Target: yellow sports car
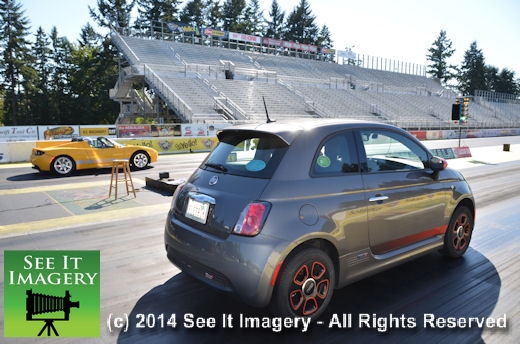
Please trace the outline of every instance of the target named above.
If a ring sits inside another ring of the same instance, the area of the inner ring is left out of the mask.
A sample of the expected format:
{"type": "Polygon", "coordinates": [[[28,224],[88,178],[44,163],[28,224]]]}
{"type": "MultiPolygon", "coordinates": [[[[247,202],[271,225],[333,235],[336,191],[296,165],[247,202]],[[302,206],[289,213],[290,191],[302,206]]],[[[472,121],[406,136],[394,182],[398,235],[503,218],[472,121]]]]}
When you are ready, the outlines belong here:
{"type": "Polygon", "coordinates": [[[71,142],[53,144],[52,142],[46,141],[37,143],[37,147],[32,149],[31,162],[38,171],[47,171],[64,176],[70,175],[76,171],[81,169],[104,168],[111,167],[114,159],[127,159],[133,169],[143,169],[151,163],[156,161],[158,157],[158,152],[153,148],[142,146],[128,145],[124,145],[106,137],[80,137],[73,138],[71,142]]]}

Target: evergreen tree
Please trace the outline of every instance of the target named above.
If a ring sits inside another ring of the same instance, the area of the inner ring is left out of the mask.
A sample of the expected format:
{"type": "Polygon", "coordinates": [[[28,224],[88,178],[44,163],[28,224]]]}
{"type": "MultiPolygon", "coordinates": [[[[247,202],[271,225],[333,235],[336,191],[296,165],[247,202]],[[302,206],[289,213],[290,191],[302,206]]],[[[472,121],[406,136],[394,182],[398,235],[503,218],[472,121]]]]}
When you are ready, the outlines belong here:
{"type": "Polygon", "coordinates": [[[99,43],[100,37],[95,33],[90,25],[86,25],[81,29],[79,44],[71,47],[71,62],[74,68],[70,76],[70,88],[74,98],[76,110],[74,114],[74,124],[79,124],[98,123],[92,114],[97,109],[94,100],[100,92],[105,93],[106,90],[101,89],[97,82],[98,78],[103,75],[104,71],[99,71],[99,66],[102,62],[98,57],[101,46],[99,43]]]}
{"type": "Polygon", "coordinates": [[[93,95],[95,107],[89,109],[93,114],[93,119],[88,123],[109,124],[113,124],[116,120],[120,109],[118,103],[109,98],[109,89],[113,88],[117,81],[119,74],[117,65],[114,61],[114,48],[109,37],[105,37],[100,45],[94,60],[98,61],[96,64],[95,75],[98,80],[96,84],[97,86],[93,95]]]}
{"type": "Polygon", "coordinates": [[[143,26],[156,27],[160,25],[159,22],[167,22],[178,21],[179,5],[179,0],[137,0],[138,10],[138,17],[136,21],[135,26],[139,28],[143,26]]]}
{"type": "Polygon", "coordinates": [[[24,122],[25,109],[24,100],[24,87],[27,88],[34,75],[34,71],[30,63],[30,44],[27,39],[29,32],[29,21],[25,16],[20,4],[15,0],[0,0],[0,46],[2,57],[0,61],[0,74],[2,81],[1,89],[4,93],[4,102],[3,106],[4,116],[4,123],[7,125],[17,125],[21,122],[24,122]]]}
{"type": "Polygon", "coordinates": [[[237,32],[240,33],[245,18],[243,14],[245,12],[246,4],[245,0],[225,0],[222,10],[223,24],[223,29],[227,31],[237,32]]]}
{"type": "Polygon", "coordinates": [[[515,95],[517,96],[520,95],[519,85],[515,80],[515,72],[511,71],[505,68],[497,75],[497,78],[493,85],[493,89],[497,92],[515,95]]]}
{"type": "Polygon", "coordinates": [[[205,22],[209,28],[220,28],[222,25],[222,7],[220,4],[220,0],[207,0],[205,7],[205,22]]]}
{"type": "Polygon", "coordinates": [[[37,79],[35,83],[36,92],[35,93],[32,100],[32,115],[33,119],[32,124],[45,124],[50,123],[49,115],[50,93],[49,84],[52,70],[51,61],[52,50],[49,48],[50,42],[48,35],[39,26],[36,36],[32,54],[34,57],[35,63],[34,67],[37,74],[37,79]]]}
{"type": "Polygon", "coordinates": [[[247,6],[245,11],[246,15],[245,20],[245,26],[244,24],[245,31],[242,32],[244,33],[262,37],[264,33],[264,24],[265,20],[263,16],[263,11],[260,9],[259,0],[250,0],[247,6]]]}
{"type": "MultiPolygon", "coordinates": [[[[94,114],[94,121],[98,123],[113,123],[117,117],[119,110],[118,104],[109,98],[109,94],[108,90],[114,86],[118,77],[118,67],[115,62],[119,57],[119,53],[112,43],[110,38],[107,34],[100,43],[100,50],[96,57],[100,61],[96,71],[99,82],[99,87],[96,94],[91,95],[99,99],[96,103],[96,108],[90,109],[94,114]],[[98,118],[104,116],[104,121],[98,118]]],[[[113,25],[120,30],[129,27],[130,16],[131,12],[135,5],[136,0],[129,0],[128,5],[126,0],[97,0],[97,11],[89,6],[90,16],[102,27],[109,27],[113,25]]],[[[161,19],[168,19],[178,10],[173,5],[177,3],[177,0],[164,0],[159,3],[163,4],[161,19]]]]}
{"type": "Polygon", "coordinates": [[[448,85],[449,81],[455,76],[456,66],[448,64],[447,60],[455,53],[455,49],[452,49],[452,42],[446,37],[446,31],[441,30],[439,35],[432,45],[429,49],[429,54],[427,54],[427,60],[431,62],[428,66],[427,73],[433,77],[439,79],[443,85],[448,85]]]}
{"type": "Polygon", "coordinates": [[[315,22],[315,17],[312,13],[310,6],[307,0],[300,0],[300,2],[289,15],[286,22],[286,32],[284,38],[288,40],[306,44],[316,44],[318,41],[318,37],[319,29],[315,22]]]}
{"type": "Polygon", "coordinates": [[[459,91],[464,95],[473,95],[475,90],[488,90],[486,79],[486,69],[485,60],[482,51],[478,49],[476,41],[471,43],[471,44],[469,49],[465,52],[458,79],[459,83],[459,91]]]}
{"type": "Polygon", "coordinates": [[[326,25],[323,25],[322,29],[320,31],[318,41],[315,43],[320,47],[324,47],[329,49],[333,47],[333,43],[329,29],[326,25]]]}
{"type": "Polygon", "coordinates": [[[77,46],[72,47],[71,55],[72,63],[75,67],[70,76],[70,87],[74,98],[75,110],[73,124],[95,124],[114,123],[119,111],[117,103],[110,99],[106,88],[111,88],[116,82],[118,73],[115,64],[107,58],[112,56],[111,48],[106,38],[101,43],[98,35],[92,35],[90,24],[82,29],[80,36],[85,38],[85,44],[81,43],[77,46]]]}
{"type": "Polygon", "coordinates": [[[266,20],[267,27],[266,30],[266,36],[272,38],[280,38],[284,36],[284,26],[285,12],[282,11],[278,4],[277,0],[273,0],[271,4],[270,13],[269,11],[270,20],[266,20]]]}
{"type": "Polygon", "coordinates": [[[201,27],[205,24],[204,15],[204,5],[203,0],[189,0],[185,5],[181,12],[180,19],[181,22],[201,27]]]}
{"type": "Polygon", "coordinates": [[[20,101],[20,113],[22,117],[20,120],[20,124],[30,124],[34,123],[33,102],[34,96],[38,91],[35,85],[36,81],[37,83],[38,76],[37,72],[34,67],[36,62],[34,57],[29,50],[25,58],[25,64],[22,66],[21,71],[22,78],[21,83],[21,91],[18,96],[20,101]]]}
{"type": "Polygon", "coordinates": [[[98,45],[101,38],[101,34],[100,36],[91,25],[90,23],[87,23],[82,29],[80,33],[80,37],[78,40],[79,45],[82,46],[91,46],[98,45]]]}
{"type": "Polygon", "coordinates": [[[97,10],[89,6],[90,15],[100,27],[109,28],[113,27],[118,30],[129,27],[130,15],[136,0],[131,0],[127,5],[127,0],[97,0],[97,10]]]}
{"type": "Polygon", "coordinates": [[[485,66],[485,76],[486,88],[482,90],[492,91],[490,92],[496,92],[495,86],[498,84],[499,75],[499,71],[497,67],[491,66],[485,66]]]}
{"type": "Polygon", "coordinates": [[[57,27],[52,27],[50,35],[51,47],[52,53],[51,57],[52,61],[52,67],[49,85],[50,83],[51,99],[49,109],[50,113],[49,118],[51,124],[58,124],[73,123],[74,107],[71,100],[70,78],[74,67],[71,63],[71,57],[72,45],[67,38],[58,36],[57,27]]]}

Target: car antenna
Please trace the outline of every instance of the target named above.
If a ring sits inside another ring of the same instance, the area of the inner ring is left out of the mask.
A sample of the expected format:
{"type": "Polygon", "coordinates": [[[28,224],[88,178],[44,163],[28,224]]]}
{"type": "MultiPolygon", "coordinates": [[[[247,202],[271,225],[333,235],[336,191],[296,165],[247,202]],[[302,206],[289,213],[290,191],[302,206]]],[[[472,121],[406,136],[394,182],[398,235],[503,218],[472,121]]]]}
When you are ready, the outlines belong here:
{"type": "Polygon", "coordinates": [[[271,120],[269,116],[268,111],[265,100],[265,98],[266,97],[262,96],[264,106],[267,120],[267,123],[276,122],[275,120],[271,120]]]}

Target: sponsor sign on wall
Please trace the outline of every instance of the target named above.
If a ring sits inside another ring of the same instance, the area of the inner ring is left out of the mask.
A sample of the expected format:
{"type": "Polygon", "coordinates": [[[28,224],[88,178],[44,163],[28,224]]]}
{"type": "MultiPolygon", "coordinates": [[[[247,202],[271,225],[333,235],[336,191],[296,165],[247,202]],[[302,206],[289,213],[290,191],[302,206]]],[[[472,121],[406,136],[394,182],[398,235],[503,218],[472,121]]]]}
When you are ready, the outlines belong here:
{"type": "Polygon", "coordinates": [[[86,136],[97,137],[101,136],[110,137],[117,137],[117,132],[116,127],[115,125],[111,126],[107,126],[100,125],[98,126],[81,126],[80,129],[80,136],[86,136]]]}
{"type": "Polygon", "coordinates": [[[38,140],[38,126],[10,126],[8,127],[0,127],[0,142],[6,142],[27,141],[33,141],[38,140]]]}
{"type": "Polygon", "coordinates": [[[79,126],[69,125],[59,125],[54,126],[38,126],[38,140],[57,140],[70,139],[73,137],[80,135],[79,126]]]}

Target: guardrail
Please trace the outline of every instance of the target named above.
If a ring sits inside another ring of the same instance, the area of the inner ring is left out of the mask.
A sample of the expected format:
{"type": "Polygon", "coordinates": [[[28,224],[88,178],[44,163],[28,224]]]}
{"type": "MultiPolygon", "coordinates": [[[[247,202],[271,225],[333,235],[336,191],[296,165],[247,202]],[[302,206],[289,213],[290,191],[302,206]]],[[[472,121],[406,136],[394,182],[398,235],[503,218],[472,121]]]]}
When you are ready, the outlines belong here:
{"type": "Polygon", "coordinates": [[[152,70],[148,66],[144,65],[144,73],[145,79],[149,84],[153,86],[156,91],[161,95],[163,99],[172,109],[176,110],[179,116],[183,117],[186,121],[191,122],[193,115],[193,111],[191,107],[185,102],[169,87],[167,83],[152,70]]]}

